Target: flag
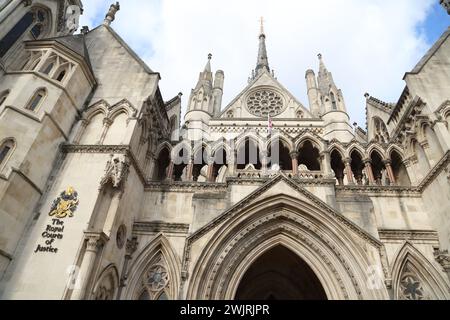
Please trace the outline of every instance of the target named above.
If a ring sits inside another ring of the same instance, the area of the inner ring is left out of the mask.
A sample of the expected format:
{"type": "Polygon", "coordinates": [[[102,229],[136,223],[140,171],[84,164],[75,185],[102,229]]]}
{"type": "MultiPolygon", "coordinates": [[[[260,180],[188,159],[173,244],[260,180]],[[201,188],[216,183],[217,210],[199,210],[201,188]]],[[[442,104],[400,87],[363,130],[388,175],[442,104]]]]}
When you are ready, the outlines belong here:
{"type": "Polygon", "coordinates": [[[269,112],[268,114],[268,130],[269,134],[272,134],[273,127],[273,123],[269,112]]]}

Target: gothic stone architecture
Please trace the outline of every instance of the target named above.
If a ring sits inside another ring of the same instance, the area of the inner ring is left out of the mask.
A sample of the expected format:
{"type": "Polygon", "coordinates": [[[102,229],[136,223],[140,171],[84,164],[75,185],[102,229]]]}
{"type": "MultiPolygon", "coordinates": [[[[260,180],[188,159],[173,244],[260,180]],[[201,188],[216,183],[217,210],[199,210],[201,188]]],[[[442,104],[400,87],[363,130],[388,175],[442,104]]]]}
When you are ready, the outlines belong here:
{"type": "Polygon", "coordinates": [[[225,80],[224,71],[211,72],[211,55],[187,101],[187,112],[181,120],[182,94],[165,100],[159,88],[160,75],[144,63],[117,34],[111,26],[121,6],[117,2],[108,9],[104,23],[92,30],[84,27],[75,35],[82,4],[79,0],[1,0],[0,10],[0,298],[9,299],[449,299],[450,263],[450,28],[404,78],[405,88],[396,103],[387,103],[366,94],[367,129],[350,124],[343,93],[338,87],[320,54],[317,76],[313,69],[306,72],[309,106],[305,106],[283,87],[269,67],[264,30],[260,33],[256,67],[243,91],[226,106],[222,101],[225,80]]]}

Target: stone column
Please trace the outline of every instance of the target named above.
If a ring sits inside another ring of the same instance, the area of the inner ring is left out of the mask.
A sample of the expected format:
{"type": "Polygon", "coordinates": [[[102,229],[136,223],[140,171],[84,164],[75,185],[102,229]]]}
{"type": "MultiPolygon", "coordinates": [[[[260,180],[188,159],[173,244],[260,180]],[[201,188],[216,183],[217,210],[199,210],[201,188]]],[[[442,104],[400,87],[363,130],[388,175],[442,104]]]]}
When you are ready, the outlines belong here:
{"type": "Polygon", "coordinates": [[[384,160],[383,162],[385,166],[390,182],[391,185],[393,186],[397,184],[396,180],[391,163],[391,160],[384,160]]]}
{"type": "Polygon", "coordinates": [[[262,168],[261,167],[262,175],[263,176],[269,175],[268,174],[268,166],[267,168],[268,162],[268,157],[267,152],[263,151],[264,152],[260,152],[262,168]]]}
{"type": "Polygon", "coordinates": [[[193,176],[194,160],[192,156],[187,166],[187,172],[186,177],[187,181],[193,181],[193,176]]]}
{"type": "Polygon", "coordinates": [[[324,151],[320,153],[320,156],[322,164],[322,170],[326,178],[330,178],[332,175],[331,161],[330,157],[330,153],[328,151],[324,151]]]}
{"type": "Polygon", "coordinates": [[[210,182],[215,182],[214,179],[213,175],[214,167],[214,162],[208,161],[208,166],[207,177],[207,181],[210,182]]]}
{"type": "Polygon", "coordinates": [[[109,129],[113,122],[111,119],[107,118],[106,117],[103,121],[103,126],[101,135],[99,140],[97,144],[103,144],[104,140],[109,129]]]}
{"type": "Polygon", "coordinates": [[[85,237],[86,241],[84,254],[79,270],[78,277],[76,283],[77,287],[73,291],[71,296],[71,300],[83,300],[88,298],[86,293],[94,266],[97,255],[100,248],[108,241],[108,237],[103,233],[85,232],[85,237]]]}
{"type": "Polygon", "coordinates": [[[174,168],[174,162],[171,160],[169,165],[167,169],[166,176],[166,180],[170,182],[171,181],[173,180],[174,168]]]}
{"type": "Polygon", "coordinates": [[[236,175],[237,165],[237,152],[235,151],[233,151],[231,155],[228,156],[228,166],[229,176],[233,177],[236,175]]]}
{"type": "Polygon", "coordinates": [[[371,160],[369,159],[364,159],[363,162],[364,162],[367,176],[368,176],[370,186],[371,185],[375,185],[375,179],[372,168],[371,164],[371,160]]]}
{"type": "Polygon", "coordinates": [[[348,182],[350,185],[354,185],[355,183],[355,182],[352,169],[351,167],[351,163],[352,159],[351,158],[348,158],[344,159],[345,168],[347,176],[348,182]]]}
{"type": "Polygon", "coordinates": [[[298,159],[299,153],[295,151],[293,152],[290,153],[290,154],[292,161],[293,175],[296,176],[298,175],[298,167],[299,167],[298,163],[298,159]]]}

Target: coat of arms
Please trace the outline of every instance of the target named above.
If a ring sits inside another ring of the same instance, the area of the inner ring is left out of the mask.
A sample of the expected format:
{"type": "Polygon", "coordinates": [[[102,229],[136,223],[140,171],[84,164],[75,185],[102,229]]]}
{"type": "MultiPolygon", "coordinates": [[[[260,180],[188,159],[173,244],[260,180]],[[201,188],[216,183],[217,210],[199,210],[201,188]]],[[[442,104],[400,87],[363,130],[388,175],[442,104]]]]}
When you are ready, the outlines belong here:
{"type": "Polygon", "coordinates": [[[63,191],[57,199],[53,203],[50,211],[49,216],[54,217],[59,219],[63,219],[67,217],[73,217],[76,210],[79,204],[78,194],[71,186],[67,190],[63,191]]]}

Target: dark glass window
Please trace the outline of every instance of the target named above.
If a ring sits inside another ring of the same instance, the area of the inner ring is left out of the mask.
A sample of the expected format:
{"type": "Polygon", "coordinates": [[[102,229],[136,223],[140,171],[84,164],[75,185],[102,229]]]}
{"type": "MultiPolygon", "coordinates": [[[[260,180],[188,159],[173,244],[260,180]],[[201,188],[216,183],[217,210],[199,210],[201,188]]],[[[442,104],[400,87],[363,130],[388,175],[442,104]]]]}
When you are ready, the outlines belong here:
{"type": "Polygon", "coordinates": [[[19,21],[0,41],[0,57],[3,57],[14,44],[24,33],[31,25],[33,22],[33,12],[29,12],[23,16],[19,21]]]}
{"type": "Polygon", "coordinates": [[[64,70],[60,72],[56,80],[61,82],[64,78],[66,74],[66,71],[64,70]]]}
{"type": "Polygon", "coordinates": [[[51,63],[47,66],[43,72],[45,74],[49,75],[52,70],[54,66],[54,63],[53,62],[51,63]]]}
{"type": "Polygon", "coordinates": [[[42,32],[42,28],[44,27],[40,24],[36,24],[31,30],[31,33],[35,39],[38,39],[40,35],[42,32]]]}
{"type": "Polygon", "coordinates": [[[36,109],[39,105],[41,101],[44,97],[44,93],[42,92],[38,92],[33,98],[29,105],[27,109],[32,110],[30,111],[35,111],[36,109]]]}
{"type": "Polygon", "coordinates": [[[44,12],[39,10],[37,14],[38,19],[40,22],[44,22],[45,20],[45,14],[44,12]]]}
{"type": "Polygon", "coordinates": [[[9,146],[4,145],[1,149],[0,152],[0,164],[2,164],[11,149],[11,147],[9,146]]]}

